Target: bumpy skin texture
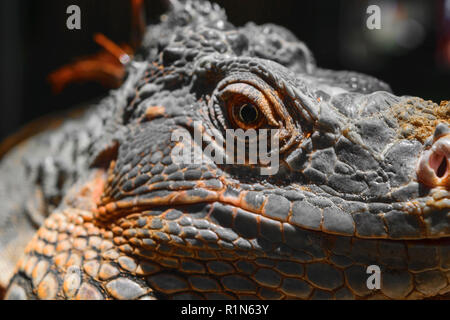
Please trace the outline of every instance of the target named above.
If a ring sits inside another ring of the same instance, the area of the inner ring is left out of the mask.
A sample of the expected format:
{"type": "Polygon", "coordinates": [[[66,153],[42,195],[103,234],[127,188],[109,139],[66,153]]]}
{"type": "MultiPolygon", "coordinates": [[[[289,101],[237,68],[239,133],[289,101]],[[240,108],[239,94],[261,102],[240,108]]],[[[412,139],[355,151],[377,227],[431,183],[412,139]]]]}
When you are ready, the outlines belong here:
{"type": "Polygon", "coordinates": [[[438,105],[420,98],[395,96],[383,82],[362,74],[324,70],[317,67],[309,50],[286,29],[273,25],[235,27],[228,23],[222,10],[209,3],[181,2],[157,25],[149,27],[139,54],[129,66],[125,83],[79,119],[66,122],[58,129],[39,135],[9,154],[0,166],[2,218],[2,246],[13,243],[17,249],[27,236],[15,236],[10,226],[32,229],[25,217],[35,217],[36,224],[48,215],[17,264],[5,296],[10,299],[184,299],[258,298],[265,299],[413,299],[445,297],[450,291],[450,204],[448,171],[449,121],[449,104],[438,105]],[[191,136],[199,132],[206,140],[212,129],[237,128],[228,111],[236,99],[249,99],[250,93],[258,96],[252,102],[262,110],[264,127],[282,129],[280,170],[273,176],[261,176],[259,170],[262,165],[220,165],[206,157],[201,164],[174,164],[174,147],[187,143],[171,141],[171,134],[179,129],[191,136]],[[381,270],[381,289],[368,290],[366,267],[377,264],[381,270]],[[194,121],[201,121],[201,126],[194,127],[194,121]]]}

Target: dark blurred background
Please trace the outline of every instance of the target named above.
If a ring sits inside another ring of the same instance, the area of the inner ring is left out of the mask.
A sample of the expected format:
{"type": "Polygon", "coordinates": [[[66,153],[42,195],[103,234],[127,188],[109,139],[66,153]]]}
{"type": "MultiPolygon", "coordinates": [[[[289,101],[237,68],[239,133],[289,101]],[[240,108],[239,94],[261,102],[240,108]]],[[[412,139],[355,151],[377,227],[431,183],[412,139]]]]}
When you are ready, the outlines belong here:
{"type": "MultiPolygon", "coordinates": [[[[271,1],[253,0],[217,0],[219,4],[226,9],[230,22],[239,26],[251,20],[259,24],[271,22],[287,27],[313,51],[319,66],[334,69],[350,69],[370,74],[389,83],[396,94],[420,96],[437,102],[450,98],[450,0],[416,1],[313,0],[304,1],[294,0],[271,1]],[[367,7],[374,4],[381,8],[381,30],[369,30],[365,25],[370,14],[366,13],[367,7]]],[[[58,95],[53,94],[46,78],[50,72],[79,57],[95,53],[100,49],[92,39],[94,33],[101,32],[117,43],[130,41],[130,5],[129,0],[0,0],[0,140],[29,121],[50,113],[60,112],[107,93],[108,89],[94,83],[78,84],[71,85],[58,95]],[[66,25],[66,7],[76,3],[81,9],[81,30],[67,30],[66,25]]],[[[167,6],[167,0],[147,0],[146,5],[148,23],[156,22],[167,6]]]]}

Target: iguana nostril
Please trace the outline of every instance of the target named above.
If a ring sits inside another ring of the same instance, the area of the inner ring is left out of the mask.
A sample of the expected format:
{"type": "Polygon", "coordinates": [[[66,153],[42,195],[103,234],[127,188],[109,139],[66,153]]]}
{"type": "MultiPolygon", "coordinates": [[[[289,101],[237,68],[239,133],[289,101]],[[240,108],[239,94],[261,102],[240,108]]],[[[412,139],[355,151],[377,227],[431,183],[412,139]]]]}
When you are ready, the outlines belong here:
{"type": "Polygon", "coordinates": [[[443,178],[447,171],[447,159],[443,156],[441,156],[441,159],[440,164],[436,171],[436,176],[439,178],[443,178]]]}
{"type": "Polygon", "coordinates": [[[239,113],[240,119],[243,123],[247,123],[248,124],[253,122],[257,120],[258,118],[258,109],[252,104],[245,104],[240,107],[239,113]]]}
{"type": "Polygon", "coordinates": [[[423,183],[429,187],[444,186],[449,186],[450,182],[450,135],[445,135],[434,142],[433,146],[428,150],[424,151],[419,161],[417,172],[418,179],[423,183]]]}

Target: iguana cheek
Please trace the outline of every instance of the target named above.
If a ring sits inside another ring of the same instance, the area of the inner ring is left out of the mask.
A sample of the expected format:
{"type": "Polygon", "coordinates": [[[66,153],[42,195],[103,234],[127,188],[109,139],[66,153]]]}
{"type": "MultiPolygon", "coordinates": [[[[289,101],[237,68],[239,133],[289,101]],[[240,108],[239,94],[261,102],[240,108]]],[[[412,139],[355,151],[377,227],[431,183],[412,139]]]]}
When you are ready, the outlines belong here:
{"type": "Polygon", "coordinates": [[[419,181],[430,187],[442,186],[450,189],[450,134],[442,137],[436,141],[434,143],[431,149],[425,151],[422,155],[418,163],[417,174],[419,181]]]}

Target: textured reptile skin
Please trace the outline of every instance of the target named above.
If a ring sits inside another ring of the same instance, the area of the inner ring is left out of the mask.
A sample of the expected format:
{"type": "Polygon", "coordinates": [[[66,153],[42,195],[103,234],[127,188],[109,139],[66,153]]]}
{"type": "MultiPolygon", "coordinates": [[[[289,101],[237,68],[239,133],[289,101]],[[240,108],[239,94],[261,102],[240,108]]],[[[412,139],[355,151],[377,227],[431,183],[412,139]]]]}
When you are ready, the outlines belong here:
{"type": "Polygon", "coordinates": [[[149,27],[136,59],[127,68],[127,78],[123,85],[80,117],[39,135],[19,146],[5,157],[0,166],[0,243],[5,271],[28,239],[34,225],[42,225],[27,246],[16,266],[6,294],[8,299],[158,299],[162,298],[361,299],[415,299],[445,297],[450,291],[450,183],[448,161],[450,146],[450,104],[444,102],[439,105],[419,98],[395,96],[386,84],[374,78],[353,72],[324,70],[316,66],[310,51],[287,30],[278,26],[249,24],[238,28],[231,25],[220,8],[209,4],[188,1],[179,4],[156,25],[149,27]],[[228,110],[238,99],[251,100],[260,110],[265,128],[280,128],[280,170],[273,176],[261,176],[259,168],[264,165],[220,165],[206,157],[201,164],[174,164],[174,145],[187,147],[187,142],[173,142],[170,135],[177,129],[191,136],[199,132],[206,140],[213,128],[223,133],[228,128],[237,128],[228,110]],[[381,270],[381,289],[370,290],[366,285],[368,265],[378,265],[381,270]]]}

